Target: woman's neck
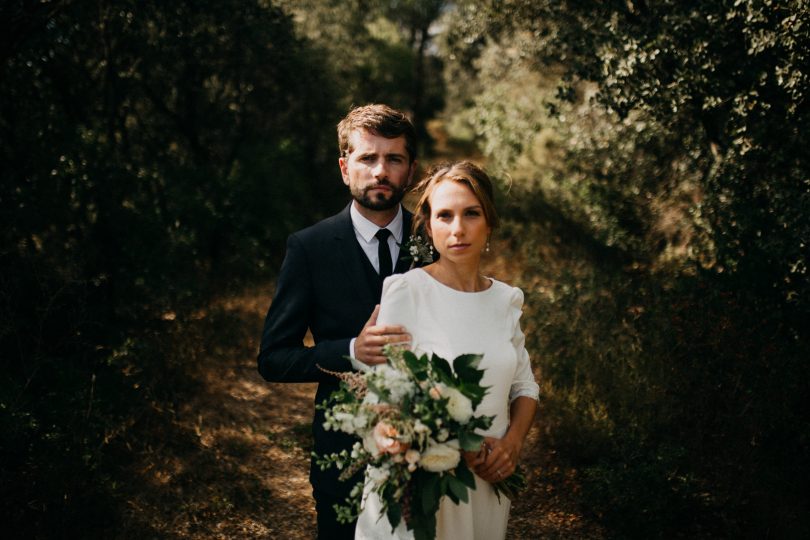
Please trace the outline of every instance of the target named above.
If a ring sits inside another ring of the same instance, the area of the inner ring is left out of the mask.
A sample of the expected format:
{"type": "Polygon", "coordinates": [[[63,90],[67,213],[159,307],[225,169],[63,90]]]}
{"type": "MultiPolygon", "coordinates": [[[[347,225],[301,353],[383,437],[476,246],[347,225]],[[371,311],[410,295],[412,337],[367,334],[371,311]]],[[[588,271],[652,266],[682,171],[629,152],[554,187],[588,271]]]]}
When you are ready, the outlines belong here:
{"type": "Polygon", "coordinates": [[[444,259],[423,267],[432,277],[441,283],[453,289],[464,292],[479,292],[490,287],[490,281],[480,275],[478,261],[468,264],[461,264],[449,262],[444,259]]]}

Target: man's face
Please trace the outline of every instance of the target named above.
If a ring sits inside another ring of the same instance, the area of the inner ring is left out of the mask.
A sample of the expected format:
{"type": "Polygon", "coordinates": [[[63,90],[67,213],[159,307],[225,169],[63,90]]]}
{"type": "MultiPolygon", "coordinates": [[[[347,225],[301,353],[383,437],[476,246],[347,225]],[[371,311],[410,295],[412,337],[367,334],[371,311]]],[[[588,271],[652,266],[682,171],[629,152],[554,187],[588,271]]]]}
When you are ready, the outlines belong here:
{"type": "Polygon", "coordinates": [[[348,186],[354,199],[362,206],[370,210],[377,211],[387,210],[395,207],[402,200],[404,193],[412,178],[415,168],[415,162],[410,162],[408,153],[406,149],[404,136],[391,139],[376,135],[361,128],[352,132],[349,138],[351,153],[346,157],[340,157],[339,163],[344,183],[348,186]]]}

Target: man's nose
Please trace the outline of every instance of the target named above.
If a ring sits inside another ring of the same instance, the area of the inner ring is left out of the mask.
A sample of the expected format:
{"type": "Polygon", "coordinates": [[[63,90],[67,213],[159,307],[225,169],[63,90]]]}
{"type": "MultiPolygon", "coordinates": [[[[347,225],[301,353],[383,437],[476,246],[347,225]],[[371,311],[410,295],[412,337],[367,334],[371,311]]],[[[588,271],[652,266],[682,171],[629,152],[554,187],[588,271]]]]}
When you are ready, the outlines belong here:
{"type": "Polygon", "coordinates": [[[384,178],[387,174],[387,168],[385,164],[385,160],[378,160],[374,165],[372,169],[372,174],[377,178],[384,178]]]}

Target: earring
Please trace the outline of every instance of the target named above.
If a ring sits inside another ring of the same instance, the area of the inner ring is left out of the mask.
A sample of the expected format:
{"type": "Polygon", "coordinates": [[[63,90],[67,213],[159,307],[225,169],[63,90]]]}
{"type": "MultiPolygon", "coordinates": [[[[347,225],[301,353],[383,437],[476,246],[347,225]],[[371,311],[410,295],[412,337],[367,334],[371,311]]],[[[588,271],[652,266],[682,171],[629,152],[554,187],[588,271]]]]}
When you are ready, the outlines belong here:
{"type": "Polygon", "coordinates": [[[487,240],[485,250],[485,252],[489,253],[490,251],[490,242],[491,241],[487,240]]]}

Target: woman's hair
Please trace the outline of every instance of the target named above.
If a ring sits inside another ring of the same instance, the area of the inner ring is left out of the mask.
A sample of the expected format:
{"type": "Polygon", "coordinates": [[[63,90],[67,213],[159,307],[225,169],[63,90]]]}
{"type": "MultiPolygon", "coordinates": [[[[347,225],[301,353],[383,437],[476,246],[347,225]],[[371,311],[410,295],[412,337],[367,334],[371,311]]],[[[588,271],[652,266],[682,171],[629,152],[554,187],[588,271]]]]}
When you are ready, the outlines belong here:
{"type": "Polygon", "coordinates": [[[413,124],[405,113],[382,104],[371,104],[353,108],[340,122],[337,129],[340,155],[345,158],[353,151],[350,138],[353,131],[363,129],[373,134],[391,139],[401,136],[405,136],[405,143],[410,162],[416,160],[416,132],[413,124]]]}
{"type": "Polygon", "coordinates": [[[437,185],[444,181],[453,181],[468,186],[472,191],[482,206],[485,219],[490,228],[495,229],[499,223],[499,219],[494,202],[494,192],[492,182],[485,171],[470,161],[460,161],[451,163],[440,164],[429,171],[426,177],[422,179],[414,189],[419,196],[412,227],[412,234],[417,235],[422,234],[422,230],[427,234],[427,224],[430,220],[431,211],[430,198],[437,185]]]}

